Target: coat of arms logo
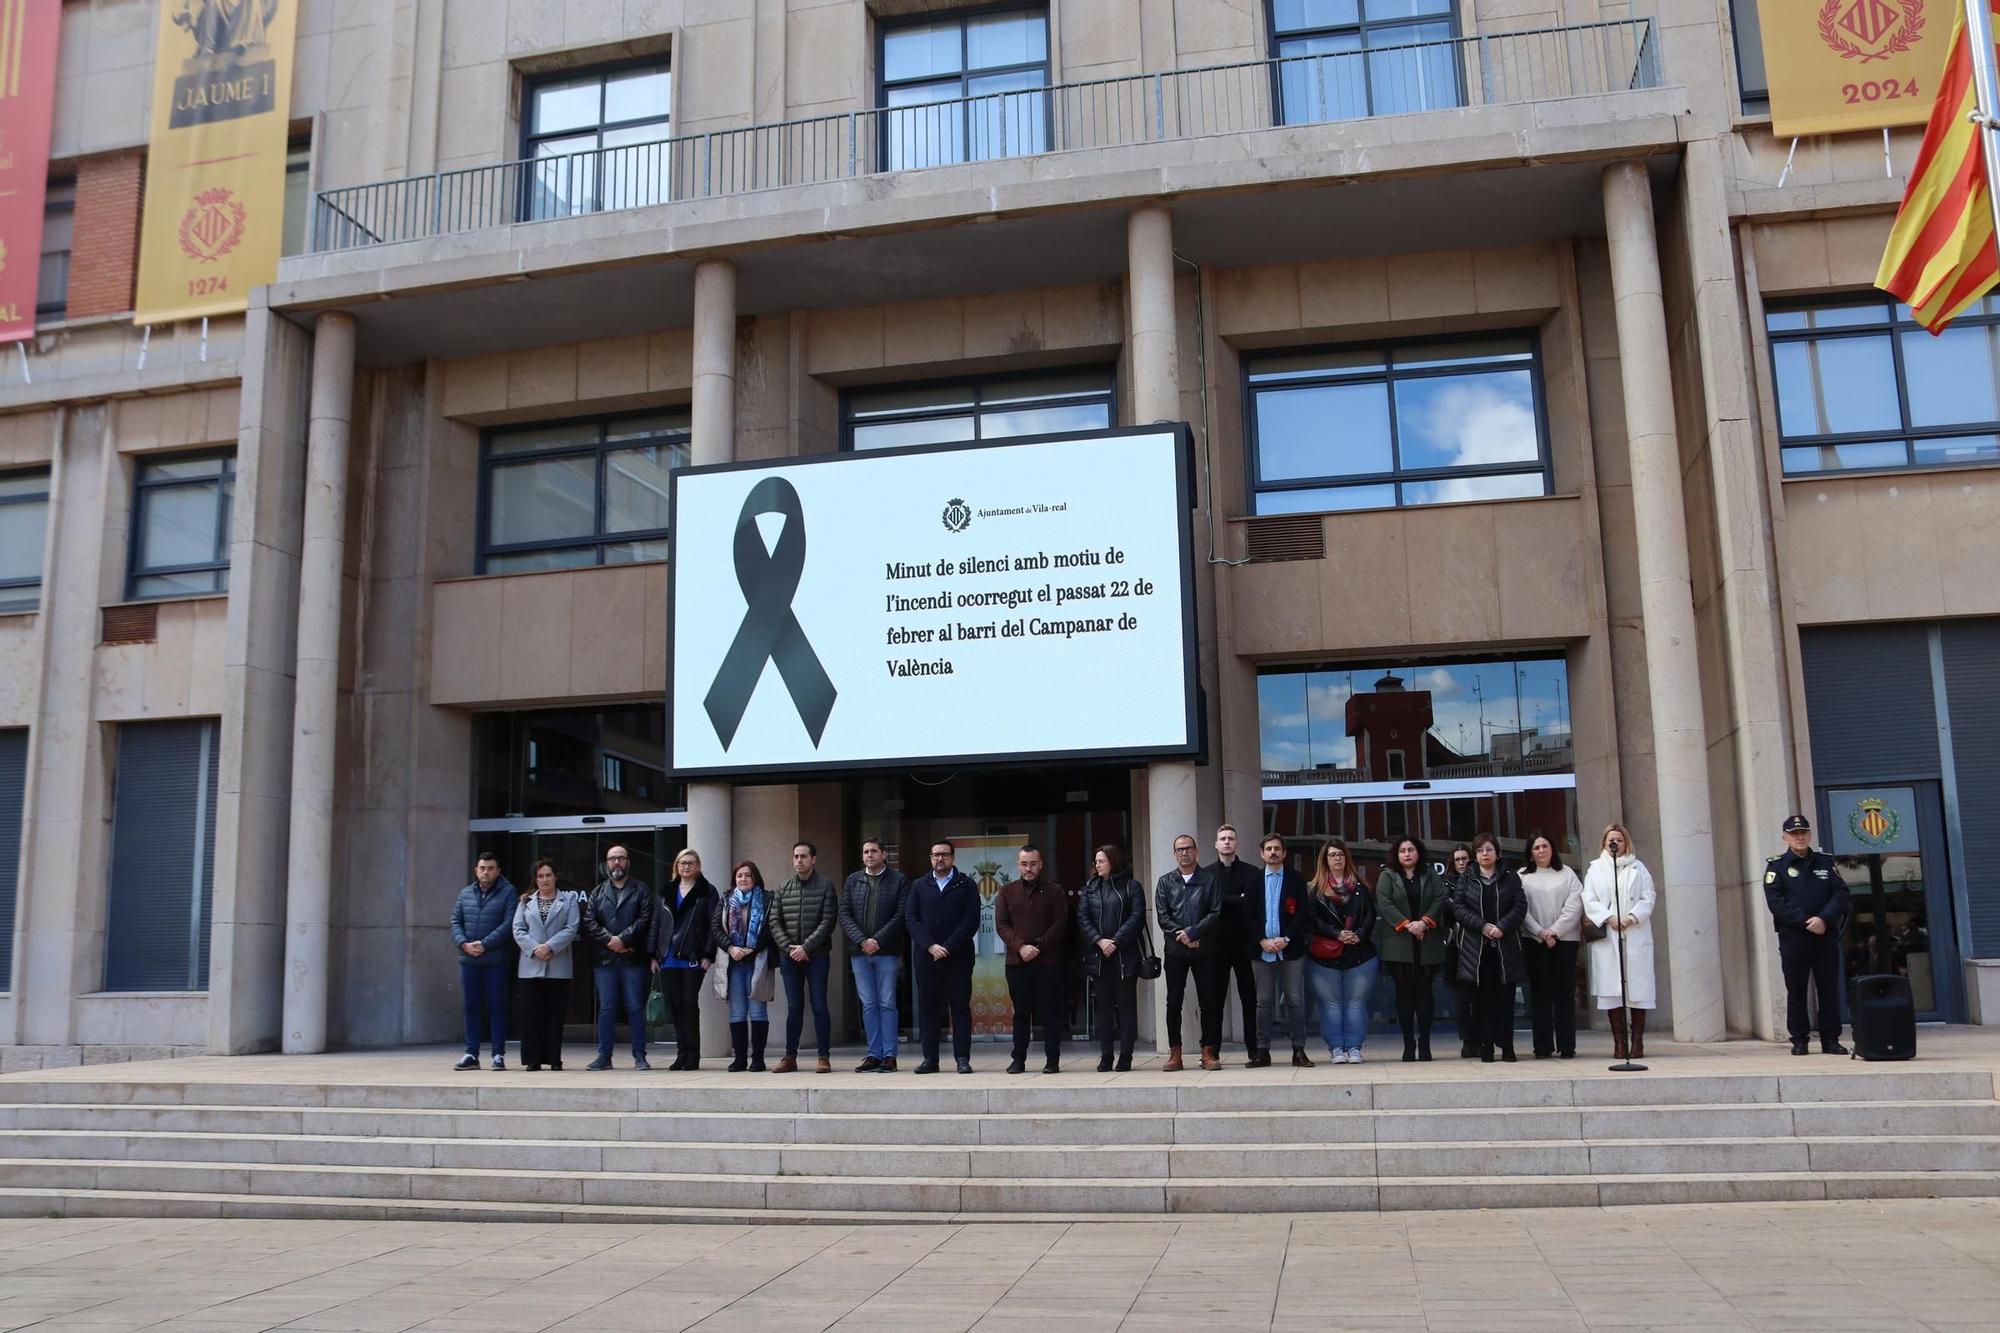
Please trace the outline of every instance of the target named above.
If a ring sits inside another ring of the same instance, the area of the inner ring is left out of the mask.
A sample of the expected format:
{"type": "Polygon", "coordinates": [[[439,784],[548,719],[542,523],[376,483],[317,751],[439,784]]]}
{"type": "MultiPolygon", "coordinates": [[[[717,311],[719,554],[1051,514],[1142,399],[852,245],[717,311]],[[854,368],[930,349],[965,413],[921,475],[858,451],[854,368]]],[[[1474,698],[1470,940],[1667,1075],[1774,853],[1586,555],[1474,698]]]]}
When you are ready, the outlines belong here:
{"type": "Polygon", "coordinates": [[[1925,29],[1921,0],[1826,0],[1819,11],[1817,27],[1821,41],[1844,59],[1852,59],[1864,64],[1909,50],[1925,29]]]}
{"type": "Polygon", "coordinates": [[[1858,841],[1867,846],[1884,846],[1894,842],[1900,833],[1900,814],[1879,797],[1866,797],[1859,800],[1846,819],[1848,830],[1858,841]]]}
{"type": "Polygon", "coordinates": [[[215,187],[199,192],[180,222],[178,238],[180,247],[190,258],[203,262],[214,262],[234,249],[243,237],[248,210],[230,189],[215,187]]]}

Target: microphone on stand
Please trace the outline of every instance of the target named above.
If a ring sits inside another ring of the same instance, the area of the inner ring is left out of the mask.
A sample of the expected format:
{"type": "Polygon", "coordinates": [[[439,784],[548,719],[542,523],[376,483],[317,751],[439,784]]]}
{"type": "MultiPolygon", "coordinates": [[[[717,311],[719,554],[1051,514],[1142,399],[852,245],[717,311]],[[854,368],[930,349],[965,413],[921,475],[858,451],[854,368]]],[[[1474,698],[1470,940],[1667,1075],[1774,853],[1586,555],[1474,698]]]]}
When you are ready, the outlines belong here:
{"type": "Polygon", "coordinates": [[[1628,1050],[1625,1060],[1608,1067],[1611,1072],[1646,1072],[1647,1066],[1633,1061],[1630,1056],[1633,1041],[1626,964],[1626,934],[1623,924],[1625,917],[1622,905],[1622,886],[1618,875],[1617,855],[1614,851],[1612,872],[1614,907],[1613,921],[1618,925],[1617,933],[1621,1007],[1627,1036],[1628,1050]]]}

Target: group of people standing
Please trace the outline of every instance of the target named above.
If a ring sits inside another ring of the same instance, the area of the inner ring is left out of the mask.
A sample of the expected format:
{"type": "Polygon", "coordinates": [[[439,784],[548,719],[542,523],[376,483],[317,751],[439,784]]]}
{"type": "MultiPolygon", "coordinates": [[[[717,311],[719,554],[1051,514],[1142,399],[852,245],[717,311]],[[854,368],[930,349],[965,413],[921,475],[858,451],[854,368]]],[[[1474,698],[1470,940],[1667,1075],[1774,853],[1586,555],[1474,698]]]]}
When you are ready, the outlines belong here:
{"type": "MultiPolygon", "coordinates": [[[[1281,835],[1261,839],[1257,865],[1239,858],[1237,830],[1221,824],[1208,865],[1191,834],[1173,839],[1174,864],[1147,895],[1116,844],[1095,849],[1090,878],[1074,895],[1046,876],[1042,850],[1024,845],[993,910],[1015,1019],[1009,1073],[1024,1073],[1035,1026],[1041,1025],[1045,1073],[1060,1071],[1074,956],[1095,983],[1100,1071],[1129,1070],[1137,1037],[1138,980],[1165,977],[1168,1072],[1183,1069],[1183,1012],[1191,979],[1197,1004],[1200,1068],[1220,1069],[1225,1007],[1234,982],[1250,1068],[1270,1066],[1274,1013],[1283,995],[1294,1067],[1311,1067],[1305,1036],[1314,1023],[1333,1064],[1363,1062],[1370,997],[1382,972],[1392,979],[1404,1061],[1431,1061],[1437,980],[1454,985],[1463,1058],[1514,1062],[1515,990],[1527,984],[1536,1058],[1575,1056],[1575,966],[1587,944],[1592,995],[1610,1015],[1618,1056],[1642,1054],[1646,1013],[1655,1006],[1650,920],[1657,894],[1622,825],[1606,828],[1598,856],[1580,879],[1545,833],[1530,834],[1527,864],[1510,870],[1493,835],[1481,834],[1436,864],[1415,837],[1398,837],[1372,887],[1342,840],[1323,842],[1309,876],[1291,868],[1281,835]],[[1149,907],[1165,947],[1154,957],[1149,907]]],[[[930,845],[927,872],[913,880],[889,865],[883,841],[864,839],[861,866],[836,888],[807,839],[792,846],[790,875],[773,889],[753,861],[739,861],[718,889],[691,848],[675,857],[673,882],[660,894],[632,875],[626,847],[606,851],[606,877],[587,893],[561,889],[552,861],[536,862],[533,889],[519,894],[484,851],[452,914],[466,1008],[464,1069],[477,1068],[483,1039],[496,1069],[505,1068],[510,976],[523,988],[521,1059],[527,1070],[562,1069],[561,1034],[579,949],[587,953],[596,1000],[596,1069],[611,1068],[615,1023],[627,1022],[633,1067],[647,1070],[647,993],[659,992],[676,1030],[676,1070],[699,1067],[701,987],[707,983],[728,1008],[733,1071],[797,1071],[807,1011],[813,1016],[816,1072],[832,1071],[827,981],[836,930],[845,937],[868,1046],[856,1073],[898,1069],[898,974],[905,955],[912,965],[923,1073],[938,1072],[947,1015],[958,1072],[971,1072],[971,990],[982,897],[946,839],[930,845]],[[782,1057],[768,1067],[769,1004],[782,980],[788,1000],[782,1057]]]]}

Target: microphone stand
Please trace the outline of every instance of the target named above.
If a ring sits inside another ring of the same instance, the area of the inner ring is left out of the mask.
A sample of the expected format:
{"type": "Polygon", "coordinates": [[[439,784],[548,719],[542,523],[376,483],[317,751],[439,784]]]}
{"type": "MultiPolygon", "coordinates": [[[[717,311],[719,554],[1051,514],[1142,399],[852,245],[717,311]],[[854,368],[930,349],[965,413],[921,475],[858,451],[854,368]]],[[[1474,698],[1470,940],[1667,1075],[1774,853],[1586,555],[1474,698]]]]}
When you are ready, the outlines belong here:
{"type": "Polygon", "coordinates": [[[1626,964],[1626,934],[1623,924],[1625,917],[1622,905],[1622,888],[1618,875],[1617,859],[1614,855],[1612,871],[1614,906],[1613,920],[1618,926],[1617,933],[1621,1007],[1627,1036],[1628,1050],[1625,1060],[1609,1066],[1610,1072],[1645,1072],[1648,1066],[1633,1062],[1630,1056],[1633,1043],[1626,964]]]}

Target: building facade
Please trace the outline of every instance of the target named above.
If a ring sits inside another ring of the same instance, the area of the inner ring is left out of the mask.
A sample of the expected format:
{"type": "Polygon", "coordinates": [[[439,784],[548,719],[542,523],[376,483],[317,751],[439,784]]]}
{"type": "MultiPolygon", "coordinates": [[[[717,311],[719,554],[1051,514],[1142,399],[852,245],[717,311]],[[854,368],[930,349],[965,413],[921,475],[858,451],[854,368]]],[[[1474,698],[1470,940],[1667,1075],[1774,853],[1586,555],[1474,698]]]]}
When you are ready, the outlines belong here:
{"type": "Polygon", "coordinates": [[[1405,831],[1439,851],[1490,827],[1513,854],[1540,828],[1580,862],[1619,819],[1660,882],[1661,1028],[1696,1041],[1781,1032],[1783,996],[1760,881],[1784,815],[1806,808],[1859,887],[1849,967],[1907,971],[1927,1015],[2000,1019],[2000,893],[1972,872],[1971,834],[2000,816],[2000,719],[1985,686],[2000,663],[2000,301],[1933,340],[1869,286],[1917,139],[1858,135],[1781,143],[1768,127],[1753,6],[1701,0],[1544,6],[1515,0],[1079,0],[957,5],[936,0],[427,0],[387,6],[299,0],[287,257],[243,317],[139,330],[130,318],[155,14],[147,0],[65,3],[40,333],[0,369],[0,883],[0,1059],[9,1067],[170,1051],[311,1050],[445,1039],[459,1022],[447,916],[475,848],[493,848],[518,883],[542,854],[584,884],[616,841],[654,883],[685,844],[720,878],[739,856],[777,872],[797,835],[842,869],[879,833],[908,867],[941,835],[990,881],[1027,838],[1074,884],[1096,842],[1129,842],[1150,879],[1179,831],[1282,832],[1298,865],[1338,835],[1372,868],[1405,831]],[[757,787],[676,784],[665,766],[666,480],[677,466],[1170,421],[1193,427],[1202,762],[900,773],[757,787]]]}

